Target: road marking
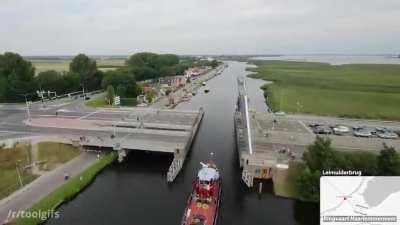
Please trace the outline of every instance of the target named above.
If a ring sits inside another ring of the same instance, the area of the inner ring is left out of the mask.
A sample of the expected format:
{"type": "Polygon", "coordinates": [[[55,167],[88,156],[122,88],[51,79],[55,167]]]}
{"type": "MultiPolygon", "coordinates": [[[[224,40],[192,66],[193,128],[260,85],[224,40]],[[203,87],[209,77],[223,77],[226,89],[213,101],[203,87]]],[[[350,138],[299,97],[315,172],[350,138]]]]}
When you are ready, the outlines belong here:
{"type": "Polygon", "coordinates": [[[93,115],[102,111],[103,110],[97,110],[81,117],[78,118],[80,119],[84,119],[93,115]]]}
{"type": "Polygon", "coordinates": [[[314,133],[305,123],[300,120],[297,121],[300,123],[303,127],[304,125],[304,127],[309,133],[314,135],[314,133]]]}
{"type": "Polygon", "coordinates": [[[57,115],[59,116],[53,115],[38,115],[39,119],[41,117],[48,117],[63,118],[76,118],[79,116],[65,115],[61,115],[63,116],[57,115]]]}
{"type": "Polygon", "coordinates": [[[20,131],[14,131],[0,130],[0,133],[6,133],[13,134],[26,133],[30,133],[28,132],[23,132],[25,131],[18,132],[20,131]]]}
{"type": "Polygon", "coordinates": [[[60,112],[73,112],[75,111],[64,109],[60,109],[56,111],[60,112]]]}

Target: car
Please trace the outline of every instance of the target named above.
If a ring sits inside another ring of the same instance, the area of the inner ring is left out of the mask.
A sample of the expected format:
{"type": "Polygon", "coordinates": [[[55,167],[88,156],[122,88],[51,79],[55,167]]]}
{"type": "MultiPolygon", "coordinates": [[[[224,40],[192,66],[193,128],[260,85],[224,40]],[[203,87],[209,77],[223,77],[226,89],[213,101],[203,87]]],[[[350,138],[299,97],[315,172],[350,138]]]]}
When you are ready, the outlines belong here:
{"type": "Polygon", "coordinates": [[[379,133],[378,136],[379,137],[383,139],[397,139],[399,137],[396,133],[392,132],[382,132],[384,133],[379,133]]]}
{"type": "Polygon", "coordinates": [[[372,133],[370,131],[366,130],[358,130],[354,132],[354,136],[359,137],[372,137],[372,133]]]}
{"type": "Polygon", "coordinates": [[[323,125],[319,123],[309,123],[308,126],[313,128],[316,127],[323,125]]]}
{"type": "Polygon", "coordinates": [[[332,134],[332,130],[328,127],[324,126],[317,126],[313,128],[313,132],[316,134],[332,134]]]}
{"type": "Polygon", "coordinates": [[[375,128],[376,132],[381,133],[385,133],[386,132],[386,128],[382,127],[377,127],[375,128]]]}
{"type": "Polygon", "coordinates": [[[366,128],[364,127],[366,126],[356,126],[358,125],[354,126],[351,128],[355,131],[360,131],[366,128]]]}
{"type": "Polygon", "coordinates": [[[342,135],[350,132],[350,129],[347,127],[342,125],[338,125],[340,126],[337,126],[333,128],[333,132],[337,135],[342,135]]]}
{"type": "Polygon", "coordinates": [[[286,114],[286,113],[282,111],[277,111],[279,112],[275,112],[274,115],[279,116],[285,116],[286,114]]]}

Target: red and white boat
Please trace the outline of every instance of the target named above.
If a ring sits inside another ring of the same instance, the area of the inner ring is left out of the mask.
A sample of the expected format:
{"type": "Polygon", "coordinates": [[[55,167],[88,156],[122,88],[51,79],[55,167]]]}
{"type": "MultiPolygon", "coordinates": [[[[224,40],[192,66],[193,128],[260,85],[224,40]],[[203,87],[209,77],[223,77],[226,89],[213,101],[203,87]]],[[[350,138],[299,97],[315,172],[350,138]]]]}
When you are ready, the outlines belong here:
{"type": "Polygon", "coordinates": [[[206,164],[202,163],[202,168],[198,172],[197,178],[193,183],[193,190],[188,199],[187,204],[182,221],[181,225],[216,225],[217,221],[219,204],[220,204],[221,192],[222,188],[221,187],[222,184],[219,171],[214,163],[211,162],[206,164]]]}

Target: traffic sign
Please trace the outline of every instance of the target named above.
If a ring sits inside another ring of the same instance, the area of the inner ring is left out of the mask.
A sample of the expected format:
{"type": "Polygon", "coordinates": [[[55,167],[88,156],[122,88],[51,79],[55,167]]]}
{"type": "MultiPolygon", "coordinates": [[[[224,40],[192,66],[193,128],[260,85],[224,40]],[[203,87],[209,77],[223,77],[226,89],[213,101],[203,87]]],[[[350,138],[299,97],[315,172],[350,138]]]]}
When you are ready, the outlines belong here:
{"type": "Polygon", "coordinates": [[[114,105],[120,105],[120,96],[115,96],[114,99],[114,105]]]}

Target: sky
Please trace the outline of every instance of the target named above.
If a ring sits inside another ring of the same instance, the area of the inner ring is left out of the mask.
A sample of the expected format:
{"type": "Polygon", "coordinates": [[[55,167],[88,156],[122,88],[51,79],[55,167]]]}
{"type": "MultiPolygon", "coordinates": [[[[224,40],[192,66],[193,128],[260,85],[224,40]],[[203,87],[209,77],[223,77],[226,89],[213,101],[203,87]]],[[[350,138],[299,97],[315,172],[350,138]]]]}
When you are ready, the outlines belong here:
{"type": "Polygon", "coordinates": [[[98,55],[129,54],[142,51],[183,54],[372,54],[391,53],[400,54],[400,0],[111,0],[0,0],[0,52],[11,51],[24,55],[71,55],[79,53],[98,55]]]}

